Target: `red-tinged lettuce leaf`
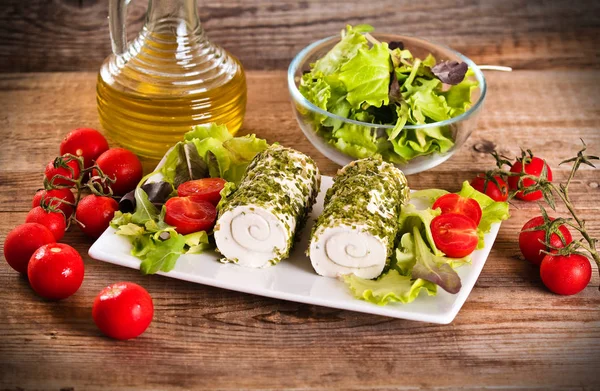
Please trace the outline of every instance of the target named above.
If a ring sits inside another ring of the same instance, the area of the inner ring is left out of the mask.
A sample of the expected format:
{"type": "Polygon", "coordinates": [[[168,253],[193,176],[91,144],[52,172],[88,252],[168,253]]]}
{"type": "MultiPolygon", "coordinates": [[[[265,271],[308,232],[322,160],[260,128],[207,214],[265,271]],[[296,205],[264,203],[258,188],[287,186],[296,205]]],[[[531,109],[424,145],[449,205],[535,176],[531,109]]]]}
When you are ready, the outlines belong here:
{"type": "MultiPolygon", "coordinates": [[[[146,192],[149,201],[158,208],[162,206],[173,192],[173,185],[170,183],[162,181],[158,182],[146,183],[140,187],[146,192]]],[[[136,207],[135,190],[132,190],[123,196],[119,202],[119,210],[124,213],[132,213],[136,207]]]]}
{"type": "Polygon", "coordinates": [[[443,289],[452,294],[458,293],[462,287],[460,278],[448,262],[447,258],[437,256],[432,253],[424,241],[419,230],[416,227],[413,229],[414,247],[416,262],[412,270],[412,278],[417,279],[419,278],[437,284],[443,289]]]}
{"type": "Polygon", "coordinates": [[[458,84],[462,82],[468,69],[467,63],[462,62],[460,63],[456,61],[445,61],[439,63],[431,68],[432,73],[441,81],[447,84],[454,85],[458,84]]]}

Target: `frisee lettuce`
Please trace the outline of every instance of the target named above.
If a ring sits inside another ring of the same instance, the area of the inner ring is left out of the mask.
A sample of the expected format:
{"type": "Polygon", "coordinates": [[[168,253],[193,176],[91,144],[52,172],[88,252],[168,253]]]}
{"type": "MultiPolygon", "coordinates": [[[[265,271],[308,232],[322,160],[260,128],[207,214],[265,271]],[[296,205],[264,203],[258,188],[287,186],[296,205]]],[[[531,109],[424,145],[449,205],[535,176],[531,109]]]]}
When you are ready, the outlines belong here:
{"type": "Polygon", "coordinates": [[[474,74],[464,63],[448,62],[438,63],[431,53],[424,59],[415,58],[408,49],[403,49],[402,43],[394,42],[391,50],[387,42],[379,42],[371,37],[367,38],[364,34],[374,30],[370,25],[353,26],[348,26],[342,32],[340,41],[327,53],[313,64],[310,71],[303,75],[299,88],[304,97],[321,109],[345,118],[368,123],[395,126],[382,134],[372,134],[371,127],[346,123],[318,113],[310,114],[316,131],[339,150],[355,158],[361,158],[378,155],[391,162],[402,163],[422,155],[448,152],[454,145],[453,135],[449,126],[406,129],[405,125],[422,125],[446,120],[464,113],[471,105],[471,95],[478,83],[470,77],[474,74]]]}

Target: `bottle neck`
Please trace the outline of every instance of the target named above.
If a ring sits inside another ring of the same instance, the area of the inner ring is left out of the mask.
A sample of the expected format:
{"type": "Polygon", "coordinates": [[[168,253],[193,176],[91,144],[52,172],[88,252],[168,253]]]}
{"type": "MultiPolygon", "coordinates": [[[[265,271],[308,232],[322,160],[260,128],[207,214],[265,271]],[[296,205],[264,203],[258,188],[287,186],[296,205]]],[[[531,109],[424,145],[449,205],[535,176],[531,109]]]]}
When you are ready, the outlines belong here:
{"type": "Polygon", "coordinates": [[[146,23],[146,28],[151,31],[165,33],[171,33],[178,36],[186,36],[197,32],[201,27],[200,21],[197,10],[197,0],[149,0],[146,23]]]}

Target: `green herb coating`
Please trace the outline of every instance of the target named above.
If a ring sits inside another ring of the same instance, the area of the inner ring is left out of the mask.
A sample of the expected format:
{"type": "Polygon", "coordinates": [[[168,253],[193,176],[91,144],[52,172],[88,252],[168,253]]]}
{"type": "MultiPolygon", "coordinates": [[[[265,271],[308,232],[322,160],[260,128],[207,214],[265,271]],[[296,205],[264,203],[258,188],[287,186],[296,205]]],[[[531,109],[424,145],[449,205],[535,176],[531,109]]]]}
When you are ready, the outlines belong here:
{"type": "Polygon", "coordinates": [[[327,191],[324,203],[324,210],[315,223],[311,235],[312,240],[317,240],[318,235],[328,228],[332,228],[341,225],[346,225],[356,229],[357,227],[379,238],[388,248],[388,260],[391,255],[396,237],[399,229],[398,219],[401,207],[408,199],[409,190],[406,179],[403,173],[393,165],[376,158],[365,158],[351,163],[339,170],[332,187],[327,191]]]}
{"type": "Polygon", "coordinates": [[[302,229],[316,199],[320,186],[320,174],[316,163],[309,157],[295,150],[275,144],[258,154],[248,166],[244,175],[236,191],[229,196],[219,213],[219,218],[226,212],[240,206],[250,206],[263,208],[277,217],[288,233],[288,241],[285,248],[276,249],[276,257],[270,261],[273,265],[288,257],[296,238],[297,233],[302,229]]]}

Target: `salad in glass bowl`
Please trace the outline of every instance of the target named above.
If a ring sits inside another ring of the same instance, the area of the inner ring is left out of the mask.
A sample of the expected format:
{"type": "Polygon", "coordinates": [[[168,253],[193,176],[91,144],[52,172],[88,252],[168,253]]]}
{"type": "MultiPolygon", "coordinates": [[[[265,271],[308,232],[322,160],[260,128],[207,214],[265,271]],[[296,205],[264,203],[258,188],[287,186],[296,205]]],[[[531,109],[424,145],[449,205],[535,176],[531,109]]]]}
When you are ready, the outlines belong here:
{"type": "Polygon", "coordinates": [[[340,35],[319,40],[304,49],[293,59],[288,71],[288,84],[295,114],[304,134],[319,151],[338,164],[344,165],[353,160],[373,156],[380,156],[386,161],[394,163],[406,174],[416,173],[436,166],[450,157],[466,140],[475,129],[477,116],[482,107],[486,92],[486,83],[482,72],[471,60],[448,47],[419,38],[400,35],[374,34],[370,25],[346,26],[340,35]]]}

